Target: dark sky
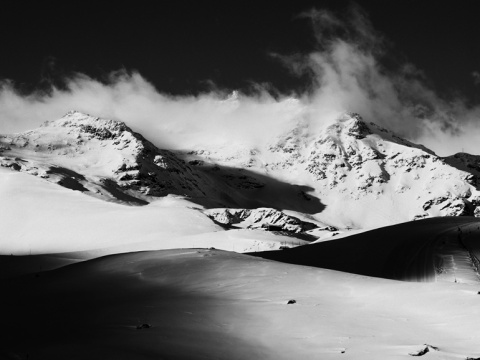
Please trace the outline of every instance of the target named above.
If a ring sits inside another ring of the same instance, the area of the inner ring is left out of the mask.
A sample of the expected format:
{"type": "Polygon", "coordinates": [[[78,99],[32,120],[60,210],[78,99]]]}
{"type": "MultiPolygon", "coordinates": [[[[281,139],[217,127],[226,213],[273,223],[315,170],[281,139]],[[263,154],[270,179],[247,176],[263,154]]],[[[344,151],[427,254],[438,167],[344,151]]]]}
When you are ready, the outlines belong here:
{"type": "MultiPolygon", "coordinates": [[[[174,94],[197,93],[208,89],[212,82],[221,88],[231,89],[248,87],[252,83],[269,83],[282,92],[302,88],[305,79],[296,77],[272,57],[271,53],[289,54],[310,52],[316,48],[315,39],[309,22],[295,15],[314,7],[330,9],[341,17],[349,5],[349,1],[336,0],[332,1],[291,1],[286,4],[258,1],[215,2],[205,1],[136,1],[112,3],[110,7],[89,1],[79,2],[74,5],[45,1],[40,4],[26,1],[2,1],[0,28],[2,39],[2,49],[0,59],[0,78],[13,80],[19,88],[26,90],[47,85],[52,82],[60,87],[63,76],[79,72],[101,80],[114,70],[137,70],[161,91],[174,94]]],[[[474,1],[443,1],[373,0],[356,2],[368,13],[373,26],[390,41],[390,58],[411,62],[424,72],[431,85],[442,94],[460,93],[472,100],[480,100],[480,90],[475,84],[472,73],[480,69],[480,27],[474,1]]]]}

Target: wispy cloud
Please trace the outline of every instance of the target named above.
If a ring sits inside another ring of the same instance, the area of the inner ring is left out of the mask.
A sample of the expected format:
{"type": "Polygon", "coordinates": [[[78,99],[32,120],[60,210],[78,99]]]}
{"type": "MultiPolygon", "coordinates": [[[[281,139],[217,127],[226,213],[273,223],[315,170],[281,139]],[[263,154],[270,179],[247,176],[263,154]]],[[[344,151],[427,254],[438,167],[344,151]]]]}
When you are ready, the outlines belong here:
{"type": "Polygon", "coordinates": [[[307,72],[312,74],[312,93],[309,97],[308,105],[313,113],[327,109],[332,113],[336,111],[347,111],[358,112],[367,120],[372,121],[391,129],[403,136],[426,145],[438,153],[444,155],[459,152],[462,148],[473,153],[480,153],[476,140],[480,134],[478,123],[480,108],[468,106],[463,98],[459,97],[448,99],[442,98],[428,85],[423,72],[410,63],[399,63],[393,68],[382,65],[389,60],[391,45],[382,35],[375,31],[367,15],[357,6],[352,6],[345,18],[341,19],[327,10],[313,10],[301,15],[310,21],[318,42],[318,49],[309,54],[281,57],[284,63],[297,73],[307,72]]]}
{"type": "Polygon", "coordinates": [[[171,148],[187,148],[203,144],[217,144],[235,142],[251,146],[283,124],[296,118],[304,107],[299,100],[289,98],[275,99],[258,85],[254,95],[247,96],[236,92],[230,94],[218,89],[214,91],[196,96],[179,96],[175,97],[160,93],[145,79],[138,73],[115,72],[111,74],[106,84],[78,73],[66,82],[68,88],[64,90],[53,89],[49,93],[41,92],[26,95],[20,94],[10,82],[4,82],[0,91],[0,133],[18,132],[38,127],[43,121],[57,119],[71,108],[97,116],[116,119],[124,121],[135,130],[140,132],[160,146],[171,148]]]}
{"type": "MultiPolygon", "coordinates": [[[[211,91],[195,96],[172,96],[159,92],[138,72],[121,71],[110,74],[106,81],[99,81],[82,74],[73,74],[63,81],[61,88],[52,86],[51,91],[22,94],[9,80],[0,84],[0,133],[18,132],[37,127],[44,121],[58,118],[72,108],[98,116],[122,120],[160,146],[172,148],[189,148],[203,143],[214,144],[234,142],[251,146],[264,140],[266,134],[272,136],[301,121],[308,124],[313,132],[345,111],[360,113],[368,121],[374,121],[413,141],[421,143],[442,155],[458,152],[463,148],[470,153],[480,153],[478,144],[480,107],[469,107],[462,98],[444,99],[428,86],[422,71],[409,63],[399,64],[393,69],[384,67],[384,61],[389,55],[390,46],[385,38],[374,29],[366,14],[358,7],[354,7],[342,18],[326,10],[314,10],[298,15],[304,21],[310,21],[317,40],[317,47],[307,54],[271,54],[296,74],[310,78],[310,89],[300,96],[280,95],[267,86],[255,84],[251,93],[229,93],[213,86],[211,91]]],[[[476,81],[478,74],[474,73],[472,78],[476,81]]]]}

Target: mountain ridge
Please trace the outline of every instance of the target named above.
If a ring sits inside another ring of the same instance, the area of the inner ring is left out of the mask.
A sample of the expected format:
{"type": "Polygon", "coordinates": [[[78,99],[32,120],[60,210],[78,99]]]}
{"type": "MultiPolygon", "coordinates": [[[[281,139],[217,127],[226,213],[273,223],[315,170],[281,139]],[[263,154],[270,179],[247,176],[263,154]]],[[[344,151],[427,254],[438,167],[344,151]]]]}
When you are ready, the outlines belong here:
{"type": "Polygon", "coordinates": [[[172,194],[184,196],[209,208],[221,208],[250,209],[264,207],[291,211],[294,217],[299,213],[312,215],[316,221],[342,228],[360,228],[381,226],[425,217],[440,216],[480,215],[480,194],[477,184],[480,173],[480,160],[472,154],[442,158],[423,146],[410,142],[371,122],[366,122],[357,113],[345,113],[315,134],[301,122],[276,138],[265,138],[265,143],[254,148],[229,146],[217,148],[207,147],[175,152],[158,148],[140,134],[134,132],[124,122],[91,116],[77,111],[70,111],[62,118],[46,122],[37,129],[18,134],[0,136],[0,165],[18,171],[23,171],[68,188],[107,200],[133,205],[145,205],[157,198],[172,194]]]}

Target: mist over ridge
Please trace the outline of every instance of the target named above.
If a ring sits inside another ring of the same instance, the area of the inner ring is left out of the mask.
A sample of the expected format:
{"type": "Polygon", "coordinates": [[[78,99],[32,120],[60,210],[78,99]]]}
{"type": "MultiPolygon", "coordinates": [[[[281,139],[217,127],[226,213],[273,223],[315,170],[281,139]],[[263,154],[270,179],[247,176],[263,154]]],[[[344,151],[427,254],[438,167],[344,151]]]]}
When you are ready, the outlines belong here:
{"type": "Polygon", "coordinates": [[[123,121],[135,130],[142,133],[158,146],[173,149],[185,149],[206,144],[236,144],[240,146],[255,147],[264,142],[266,135],[274,136],[301,124],[313,135],[345,112],[359,113],[366,121],[379,124],[414,142],[423,144],[443,156],[463,151],[475,154],[480,153],[475,140],[480,134],[476,122],[480,112],[479,106],[469,106],[461,96],[446,100],[428,86],[424,74],[411,63],[398,64],[393,70],[382,65],[389,56],[390,46],[384,36],[375,30],[368,17],[358,6],[352,6],[347,14],[341,18],[327,10],[314,10],[298,15],[302,20],[310,22],[317,42],[314,50],[308,53],[282,54],[269,54],[296,76],[307,76],[310,85],[301,93],[281,94],[267,84],[253,84],[247,89],[221,89],[212,84],[210,91],[192,95],[174,96],[161,92],[137,70],[112,71],[101,81],[80,72],[61,79],[62,87],[52,85],[49,90],[22,93],[11,80],[3,80],[0,89],[0,133],[19,132],[38,127],[43,121],[60,118],[68,110],[75,109],[94,115],[123,121]]]}

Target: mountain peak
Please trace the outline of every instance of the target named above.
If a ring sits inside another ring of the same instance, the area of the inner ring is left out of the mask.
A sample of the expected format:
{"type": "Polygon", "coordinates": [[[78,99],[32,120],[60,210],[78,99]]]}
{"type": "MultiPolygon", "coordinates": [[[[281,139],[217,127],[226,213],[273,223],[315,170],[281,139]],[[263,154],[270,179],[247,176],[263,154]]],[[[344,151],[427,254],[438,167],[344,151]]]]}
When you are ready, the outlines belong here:
{"type": "Polygon", "coordinates": [[[89,114],[74,110],[71,110],[65,114],[62,118],[52,121],[48,121],[42,124],[41,127],[59,127],[74,128],[78,129],[80,133],[90,134],[100,139],[110,139],[118,136],[126,131],[132,133],[134,132],[123,122],[115,120],[102,118],[89,115],[89,114]]]}
{"type": "Polygon", "coordinates": [[[79,115],[84,116],[90,116],[90,114],[84,113],[80,111],[73,109],[69,111],[62,117],[70,117],[79,115]]]}
{"type": "Polygon", "coordinates": [[[0,138],[1,155],[0,165],[39,176],[66,187],[100,197],[142,204],[146,203],[142,197],[149,196],[157,197],[172,194],[199,196],[203,195],[197,177],[194,177],[190,168],[170,151],[160,149],[120,121],[97,117],[74,110],[65,114],[62,118],[44,123],[40,128],[13,136],[0,138]]]}
{"type": "Polygon", "coordinates": [[[357,139],[362,139],[369,135],[373,133],[370,128],[360,115],[356,113],[344,113],[338,120],[338,124],[342,126],[346,130],[347,135],[355,137],[357,139]]]}

